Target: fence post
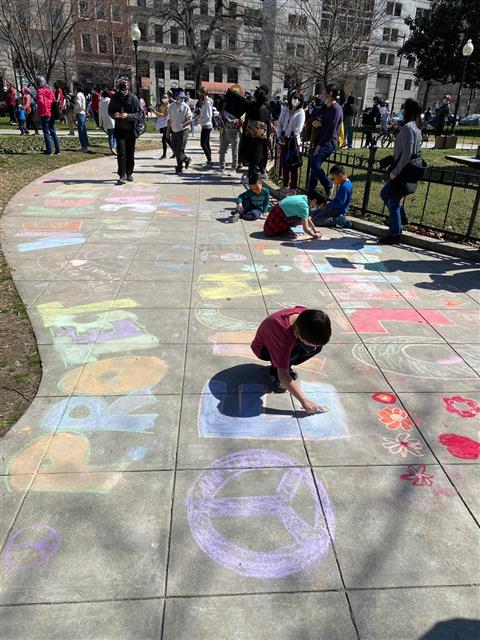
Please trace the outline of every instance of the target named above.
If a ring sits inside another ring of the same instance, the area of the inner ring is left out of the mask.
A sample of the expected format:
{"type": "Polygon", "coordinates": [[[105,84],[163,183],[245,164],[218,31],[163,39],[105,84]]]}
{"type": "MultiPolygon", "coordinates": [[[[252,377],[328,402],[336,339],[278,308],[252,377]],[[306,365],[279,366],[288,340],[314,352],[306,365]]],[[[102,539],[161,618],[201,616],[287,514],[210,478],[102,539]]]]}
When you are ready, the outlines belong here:
{"type": "Polygon", "coordinates": [[[362,205],[362,215],[366,215],[365,214],[368,208],[371,186],[371,182],[373,171],[373,166],[375,161],[375,157],[377,149],[375,145],[369,147],[369,156],[368,160],[367,173],[365,183],[364,193],[362,205]]]}
{"type": "Polygon", "coordinates": [[[478,211],[480,203],[480,185],[478,186],[476,195],[474,203],[465,238],[465,242],[469,242],[472,234],[478,211]]]}

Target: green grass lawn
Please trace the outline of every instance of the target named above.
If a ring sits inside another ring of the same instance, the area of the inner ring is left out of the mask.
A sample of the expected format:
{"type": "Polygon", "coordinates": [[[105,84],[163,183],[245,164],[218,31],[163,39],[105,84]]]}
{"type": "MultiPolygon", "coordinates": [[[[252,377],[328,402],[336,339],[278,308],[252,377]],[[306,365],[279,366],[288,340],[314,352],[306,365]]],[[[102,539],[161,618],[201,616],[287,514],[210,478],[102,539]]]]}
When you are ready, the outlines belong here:
{"type": "MultiPolygon", "coordinates": [[[[11,129],[13,130],[18,129],[17,125],[9,125],[9,117],[0,117],[0,129],[11,129]]],[[[155,118],[149,118],[146,120],[147,126],[146,133],[156,133],[157,131],[155,128],[155,118]]],[[[87,130],[93,132],[100,131],[96,126],[95,121],[89,118],[87,121],[87,130]]],[[[61,122],[56,122],[56,128],[61,131],[68,131],[68,126],[61,122]]]]}

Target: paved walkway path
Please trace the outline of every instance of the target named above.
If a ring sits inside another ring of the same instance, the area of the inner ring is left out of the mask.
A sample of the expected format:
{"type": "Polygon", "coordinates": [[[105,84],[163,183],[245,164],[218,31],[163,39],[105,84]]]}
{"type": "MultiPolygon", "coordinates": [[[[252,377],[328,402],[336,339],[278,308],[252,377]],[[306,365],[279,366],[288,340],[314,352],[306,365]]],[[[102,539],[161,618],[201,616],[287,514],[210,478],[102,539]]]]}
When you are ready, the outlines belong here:
{"type": "MultiPolygon", "coordinates": [[[[29,185],[13,199],[1,224],[3,247],[36,332],[43,364],[43,378],[33,405],[2,441],[1,640],[400,640],[478,637],[479,554],[478,433],[480,413],[479,266],[404,248],[381,248],[361,233],[326,231],[324,240],[309,243],[266,240],[258,223],[222,223],[239,183],[192,169],[179,179],[155,152],[142,152],[132,185],[114,186],[115,158],[96,160],[58,170],[29,185]],[[265,395],[266,371],[248,349],[255,328],[269,311],[297,303],[326,309],[332,318],[333,338],[322,354],[299,369],[303,387],[330,411],[313,417],[297,411],[288,395],[265,395]],[[437,635],[424,635],[436,625],[437,635]]],[[[202,161],[196,148],[193,165],[202,161]]]]}

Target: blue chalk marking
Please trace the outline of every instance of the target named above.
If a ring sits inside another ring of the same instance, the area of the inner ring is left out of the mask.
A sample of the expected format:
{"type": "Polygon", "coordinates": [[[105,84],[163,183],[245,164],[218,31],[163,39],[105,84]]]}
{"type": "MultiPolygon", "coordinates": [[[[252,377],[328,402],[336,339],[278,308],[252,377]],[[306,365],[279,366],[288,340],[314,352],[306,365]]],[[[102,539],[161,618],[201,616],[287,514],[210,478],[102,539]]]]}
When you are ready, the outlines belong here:
{"type": "Polygon", "coordinates": [[[130,449],[128,452],[128,456],[131,460],[136,461],[142,460],[146,456],[149,451],[150,450],[144,447],[140,446],[139,447],[135,447],[130,449]]]}
{"type": "Polygon", "coordinates": [[[85,238],[81,237],[75,237],[73,238],[47,238],[33,242],[23,243],[18,244],[17,247],[18,251],[23,252],[33,251],[52,248],[72,245],[76,245],[85,243],[85,238]]]}

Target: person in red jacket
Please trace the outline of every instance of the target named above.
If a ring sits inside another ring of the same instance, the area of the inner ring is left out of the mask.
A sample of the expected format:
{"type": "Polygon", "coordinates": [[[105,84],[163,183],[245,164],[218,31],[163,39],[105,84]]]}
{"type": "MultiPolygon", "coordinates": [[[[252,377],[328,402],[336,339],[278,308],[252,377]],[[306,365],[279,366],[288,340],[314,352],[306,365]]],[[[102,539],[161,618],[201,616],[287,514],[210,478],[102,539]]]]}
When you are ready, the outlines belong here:
{"type": "Polygon", "coordinates": [[[25,87],[23,90],[24,97],[23,100],[26,117],[26,123],[27,129],[34,129],[36,135],[40,134],[39,133],[35,117],[36,113],[36,103],[34,103],[31,93],[29,89],[25,87]]]}
{"type": "Polygon", "coordinates": [[[17,124],[15,113],[15,107],[17,95],[16,89],[11,82],[7,82],[7,89],[6,93],[5,100],[9,115],[10,119],[10,125],[17,124]]]}
{"type": "Polygon", "coordinates": [[[93,113],[97,129],[99,128],[99,110],[100,94],[95,87],[92,91],[92,99],[91,106],[93,113]]]}
{"type": "Polygon", "coordinates": [[[44,77],[40,76],[36,78],[37,92],[37,112],[42,124],[42,129],[44,137],[46,150],[43,153],[47,155],[52,155],[52,149],[51,138],[53,141],[56,155],[60,154],[60,146],[55,126],[55,120],[52,114],[52,105],[55,101],[55,96],[52,90],[47,84],[44,77]]]}

